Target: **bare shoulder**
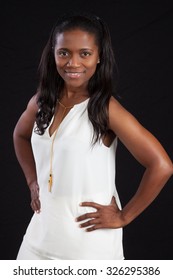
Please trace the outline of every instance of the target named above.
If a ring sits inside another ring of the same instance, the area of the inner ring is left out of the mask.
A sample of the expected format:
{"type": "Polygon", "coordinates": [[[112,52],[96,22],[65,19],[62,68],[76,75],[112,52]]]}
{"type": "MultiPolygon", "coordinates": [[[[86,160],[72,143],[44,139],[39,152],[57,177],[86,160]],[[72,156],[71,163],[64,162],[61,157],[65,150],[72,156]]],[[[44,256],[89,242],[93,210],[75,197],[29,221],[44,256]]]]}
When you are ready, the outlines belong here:
{"type": "Polygon", "coordinates": [[[37,99],[37,95],[35,94],[29,101],[25,110],[24,111],[21,115],[16,125],[14,130],[14,134],[23,135],[21,136],[27,137],[27,138],[31,136],[32,131],[36,116],[36,114],[38,110],[37,99]]]}
{"type": "Polygon", "coordinates": [[[32,124],[35,120],[36,114],[38,110],[37,99],[37,95],[35,94],[29,101],[26,108],[21,116],[22,117],[18,120],[22,120],[26,122],[31,122],[32,124]]]}
{"type": "Polygon", "coordinates": [[[38,110],[37,99],[37,94],[35,94],[29,101],[27,105],[26,112],[27,110],[34,113],[35,115],[38,110]]]}
{"type": "Polygon", "coordinates": [[[114,115],[123,114],[129,113],[120,103],[116,98],[112,96],[110,99],[109,104],[109,113],[110,117],[114,116],[114,115]]]}
{"type": "Polygon", "coordinates": [[[112,106],[110,107],[115,106],[119,106],[120,104],[114,96],[111,96],[109,103],[109,106],[112,106]]]}
{"type": "Polygon", "coordinates": [[[115,133],[120,140],[137,160],[143,165],[146,166],[150,165],[153,161],[157,160],[162,161],[163,158],[168,158],[163,148],[159,142],[141,123],[128,111],[112,96],[109,103],[109,126],[111,130],[115,133]]]}
{"type": "Polygon", "coordinates": [[[112,96],[110,99],[109,104],[109,121],[110,129],[114,131],[120,127],[122,127],[126,125],[127,123],[127,121],[135,121],[135,120],[134,116],[121,105],[119,101],[112,96]]]}

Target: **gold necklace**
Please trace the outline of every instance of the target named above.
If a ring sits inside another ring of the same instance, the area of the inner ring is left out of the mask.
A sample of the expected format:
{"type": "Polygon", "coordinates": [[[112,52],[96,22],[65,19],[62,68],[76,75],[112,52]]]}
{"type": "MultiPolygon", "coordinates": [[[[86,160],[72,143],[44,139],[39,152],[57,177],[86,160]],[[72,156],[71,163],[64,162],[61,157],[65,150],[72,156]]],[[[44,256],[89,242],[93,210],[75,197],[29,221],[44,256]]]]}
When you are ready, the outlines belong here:
{"type": "Polygon", "coordinates": [[[50,167],[49,178],[48,183],[49,191],[50,193],[52,189],[53,179],[53,171],[52,167],[53,157],[53,151],[54,143],[58,129],[63,119],[65,113],[67,109],[70,109],[74,107],[74,105],[72,106],[67,107],[64,105],[58,100],[57,101],[60,105],[60,106],[64,108],[61,118],[60,122],[58,126],[54,132],[53,135],[54,133],[51,145],[50,156],[50,167]]]}

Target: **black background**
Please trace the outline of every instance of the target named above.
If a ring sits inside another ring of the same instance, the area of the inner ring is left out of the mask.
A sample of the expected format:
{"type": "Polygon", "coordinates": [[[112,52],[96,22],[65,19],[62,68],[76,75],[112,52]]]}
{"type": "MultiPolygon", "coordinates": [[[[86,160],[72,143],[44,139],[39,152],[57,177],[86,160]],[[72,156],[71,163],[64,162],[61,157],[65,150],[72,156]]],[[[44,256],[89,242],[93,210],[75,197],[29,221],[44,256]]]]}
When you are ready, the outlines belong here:
{"type": "MultiPolygon", "coordinates": [[[[13,0],[1,4],[0,25],[1,30],[0,57],[1,78],[0,85],[0,162],[1,177],[0,200],[0,259],[15,259],[24,233],[32,214],[30,207],[30,196],[23,174],[15,156],[12,137],[14,127],[20,115],[25,108],[27,103],[36,90],[37,84],[37,69],[41,53],[49,35],[51,29],[58,16],[69,10],[86,11],[93,12],[105,20],[109,26],[119,72],[119,81],[117,87],[120,102],[149,130],[158,138],[172,159],[173,128],[172,124],[173,116],[172,104],[173,100],[173,88],[172,84],[173,78],[173,2],[161,0],[156,1],[134,0],[105,1],[101,4],[99,0],[91,1],[68,0],[30,1],[21,1],[13,0]]],[[[124,229],[124,246],[126,259],[173,259],[173,206],[172,177],[153,203],[134,221],[124,229]]],[[[117,177],[116,182],[123,206],[131,197],[137,188],[144,170],[135,160],[120,142],[117,153],[117,177]]]]}

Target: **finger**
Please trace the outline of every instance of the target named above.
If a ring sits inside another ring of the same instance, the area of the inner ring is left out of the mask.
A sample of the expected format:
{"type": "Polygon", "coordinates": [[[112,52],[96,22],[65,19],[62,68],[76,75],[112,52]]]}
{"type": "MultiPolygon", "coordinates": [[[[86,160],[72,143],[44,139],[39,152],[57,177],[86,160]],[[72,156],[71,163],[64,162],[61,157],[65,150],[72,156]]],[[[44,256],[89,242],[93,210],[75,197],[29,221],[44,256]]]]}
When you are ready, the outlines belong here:
{"type": "Polygon", "coordinates": [[[104,228],[100,225],[102,224],[99,224],[92,226],[85,229],[86,232],[91,232],[96,230],[99,229],[104,228]]]}
{"type": "Polygon", "coordinates": [[[112,204],[116,204],[116,201],[114,196],[112,196],[111,203],[112,204]]]}
{"type": "Polygon", "coordinates": [[[39,200],[32,200],[31,203],[31,207],[33,211],[39,213],[40,211],[41,205],[39,200]]]}
{"type": "Polygon", "coordinates": [[[94,212],[90,213],[87,213],[80,216],[75,219],[76,222],[82,221],[87,219],[98,218],[99,216],[98,212],[94,212]]]}
{"type": "Polygon", "coordinates": [[[80,206],[86,206],[96,208],[98,210],[102,208],[103,206],[103,205],[93,202],[82,202],[81,201],[80,206]]]}
{"type": "Polygon", "coordinates": [[[39,213],[40,212],[41,204],[39,199],[37,199],[35,203],[36,203],[36,212],[39,213]]]}
{"type": "Polygon", "coordinates": [[[118,207],[115,197],[113,196],[111,200],[111,205],[117,206],[117,209],[118,207]]]}
{"type": "Polygon", "coordinates": [[[38,190],[34,190],[31,195],[31,196],[33,200],[39,199],[39,194],[38,190]]]}
{"type": "Polygon", "coordinates": [[[30,204],[31,207],[34,212],[36,211],[36,207],[34,202],[32,201],[30,204]]]}
{"type": "Polygon", "coordinates": [[[31,207],[34,212],[37,211],[37,207],[35,203],[36,202],[31,202],[31,207]]]}
{"type": "Polygon", "coordinates": [[[99,224],[100,223],[100,219],[92,219],[88,221],[79,225],[79,227],[83,228],[86,227],[93,225],[99,224]]]}

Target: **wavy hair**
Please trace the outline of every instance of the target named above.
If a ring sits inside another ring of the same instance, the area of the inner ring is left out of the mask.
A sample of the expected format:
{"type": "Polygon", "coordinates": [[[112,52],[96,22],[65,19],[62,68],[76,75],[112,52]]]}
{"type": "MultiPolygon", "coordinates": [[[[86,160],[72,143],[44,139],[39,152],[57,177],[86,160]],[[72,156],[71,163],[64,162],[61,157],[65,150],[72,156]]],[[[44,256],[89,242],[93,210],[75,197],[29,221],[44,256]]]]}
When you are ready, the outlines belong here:
{"type": "Polygon", "coordinates": [[[38,111],[36,115],[36,127],[35,132],[43,136],[45,130],[48,126],[54,113],[57,100],[61,97],[64,85],[64,81],[58,73],[56,67],[53,49],[55,48],[57,34],[60,34],[64,32],[78,28],[89,33],[94,35],[98,46],[100,62],[97,66],[95,73],[90,79],[88,83],[89,100],[87,109],[89,118],[93,126],[94,131],[93,138],[93,143],[96,143],[103,136],[105,136],[109,129],[108,122],[108,108],[109,100],[113,93],[113,71],[115,64],[114,55],[111,40],[110,33],[106,23],[97,16],[90,14],[78,14],[65,14],[56,22],[51,32],[47,43],[43,51],[38,69],[39,73],[39,81],[37,99],[38,107],[38,111]]]}

